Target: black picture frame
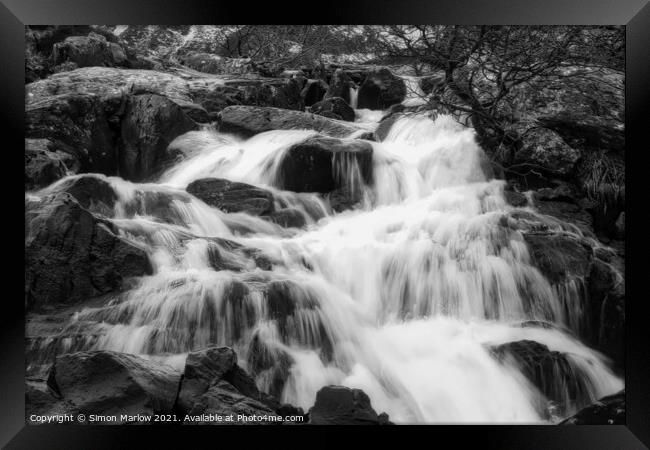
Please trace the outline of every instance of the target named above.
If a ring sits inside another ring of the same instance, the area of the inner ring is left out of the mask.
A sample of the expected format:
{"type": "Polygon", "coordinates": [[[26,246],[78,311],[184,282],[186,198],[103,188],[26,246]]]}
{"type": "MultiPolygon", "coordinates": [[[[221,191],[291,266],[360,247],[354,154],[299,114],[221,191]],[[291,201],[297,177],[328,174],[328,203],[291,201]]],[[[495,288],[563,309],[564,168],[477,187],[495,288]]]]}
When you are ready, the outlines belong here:
{"type": "MultiPolygon", "coordinates": [[[[627,263],[626,342],[626,425],[580,426],[424,426],[417,429],[436,444],[448,439],[456,446],[470,443],[480,448],[581,449],[635,449],[650,446],[650,334],[647,294],[641,290],[646,266],[642,262],[647,249],[641,207],[645,201],[643,154],[649,151],[646,136],[650,115],[650,5],[647,0],[594,0],[587,2],[575,0],[511,0],[399,1],[375,0],[317,3],[313,9],[305,2],[268,2],[264,5],[218,0],[168,0],[163,3],[152,0],[0,0],[0,111],[0,120],[6,128],[2,142],[6,177],[18,176],[20,152],[23,147],[24,87],[24,26],[51,24],[228,24],[311,23],[382,24],[387,23],[484,24],[529,24],[626,25],[626,157],[628,196],[639,208],[627,210],[626,260],[640,259],[638,263],[627,263]]],[[[227,427],[133,427],[110,427],[63,425],[26,426],[24,418],[24,306],[19,296],[21,270],[5,244],[5,274],[0,366],[0,443],[7,448],[112,448],[133,446],[133,439],[143,439],[153,448],[153,440],[186,442],[190,438],[219,435],[219,440],[252,435],[247,427],[245,432],[227,427]]],[[[17,257],[21,250],[18,235],[23,204],[17,190],[18,180],[3,182],[10,195],[4,195],[5,225],[10,225],[3,235],[17,257]]],[[[252,427],[264,440],[280,430],[296,445],[310,445],[316,435],[332,438],[332,428],[326,427],[252,427]],[[298,433],[307,440],[293,440],[298,433]]],[[[380,438],[387,432],[411,432],[412,427],[381,427],[370,432],[380,438]]],[[[405,443],[417,443],[410,433],[405,443]]]]}

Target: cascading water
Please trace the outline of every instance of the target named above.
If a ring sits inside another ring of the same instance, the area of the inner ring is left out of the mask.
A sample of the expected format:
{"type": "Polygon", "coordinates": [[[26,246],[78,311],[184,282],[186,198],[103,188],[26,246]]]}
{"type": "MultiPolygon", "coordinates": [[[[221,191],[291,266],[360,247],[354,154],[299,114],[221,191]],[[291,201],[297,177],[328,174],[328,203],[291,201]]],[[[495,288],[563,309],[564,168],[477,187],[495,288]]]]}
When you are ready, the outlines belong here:
{"type": "MultiPolygon", "coordinates": [[[[157,184],[133,184],[117,178],[105,178],[118,194],[112,221],[124,236],[147,249],[154,266],[154,275],[139,279],[136,286],[103,306],[80,310],[68,326],[92,336],[76,347],[105,349],[142,354],[182,366],[184,353],[212,344],[233,346],[262,389],[276,393],[282,400],[308,409],[323,385],[336,384],[364,389],[377,411],[386,411],[394,422],[540,422],[554,420],[540,391],[530,383],[514,360],[497,360],[490,348],[511,342],[529,340],[566,354],[588,402],[622,389],[622,381],[611,372],[604,357],[582,344],[571,332],[580,321],[580,308],[566,308],[576,292],[560,293],[532,264],[521,233],[503,225],[502,217],[510,208],[502,197],[503,182],[486,178],[483,169],[483,151],[476,145],[473,131],[442,115],[433,121],[425,117],[403,117],[396,122],[383,142],[373,143],[373,184],[364,186],[356,169],[335,160],[336,174],[364,191],[360,207],[334,215],[327,201],[316,195],[281,191],[278,167],[289,146],[315,135],[307,131],[268,131],[245,141],[209,130],[190,132],[171,144],[185,153],[187,158],[162,176],[157,184]],[[250,183],[270,189],[277,201],[300,209],[309,220],[305,229],[288,229],[244,213],[229,214],[208,206],[183,190],[193,180],[209,176],[250,183]],[[544,323],[543,327],[522,326],[529,321],[544,323]]],[[[357,112],[360,121],[380,118],[357,112]]],[[[584,404],[571,404],[564,416],[584,404]]]]}

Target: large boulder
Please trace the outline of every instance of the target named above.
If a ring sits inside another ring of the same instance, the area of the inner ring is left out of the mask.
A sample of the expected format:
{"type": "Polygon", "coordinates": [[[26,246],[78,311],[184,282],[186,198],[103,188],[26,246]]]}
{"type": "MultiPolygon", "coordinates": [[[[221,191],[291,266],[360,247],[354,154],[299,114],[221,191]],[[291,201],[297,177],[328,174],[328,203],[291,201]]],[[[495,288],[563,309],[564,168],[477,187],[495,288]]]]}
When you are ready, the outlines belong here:
{"type": "Polygon", "coordinates": [[[347,74],[344,70],[339,68],[334,71],[330,80],[328,89],[324,97],[325,99],[337,97],[342,99],[349,104],[351,100],[350,97],[350,89],[353,85],[352,82],[347,74]]]}
{"type": "Polygon", "coordinates": [[[75,157],[65,152],[58,150],[53,142],[47,139],[25,139],[25,190],[31,190],[40,188],[46,186],[59,179],[76,170],[78,164],[75,157]]]}
{"type": "Polygon", "coordinates": [[[273,212],[274,208],[274,203],[273,195],[267,190],[241,182],[233,182],[225,179],[209,178],[195,180],[186,187],[186,191],[210,205],[218,208],[227,212],[245,212],[254,215],[264,215],[273,212]]]}
{"type": "Polygon", "coordinates": [[[113,217],[114,207],[118,198],[117,194],[107,179],[99,175],[93,174],[85,174],[66,178],[55,185],[44,191],[48,194],[68,193],[84,208],[91,212],[106,215],[104,216],[113,217]]]}
{"type": "Polygon", "coordinates": [[[359,140],[345,140],[323,137],[314,137],[292,146],[285,154],[279,166],[279,180],[280,188],[297,192],[314,192],[327,193],[347,185],[346,170],[358,170],[361,180],[368,185],[372,182],[372,157],[373,151],[370,143],[359,140]]]}
{"type": "Polygon", "coordinates": [[[365,130],[348,123],[327,118],[314,114],[277,108],[245,106],[231,106],[222,110],[219,119],[219,127],[220,131],[240,134],[248,137],[262,132],[274,130],[313,130],[334,137],[347,137],[354,134],[366,135],[365,130]]]}
{"type": "Polygon", "coordinates": [[[48,379],[48,384],[75,412],[89,414],[116,415],[120,424],[125,422],[120,415],[153,414],[172,413],[181,374],[171,367],[161,363],[157,363],[134,355],[109,351],[90,351],[66,354],[57,357],[48,379]]]}
{"type": "Polygon", "coordinates": [[[310,112],[327,117],[339,120],[343,120],[351,122],[354,122],[355,118],[355,112],[345,100],[339,97],[330,97],[316,103],[310,108],[310,112]]]}
{"type": "Polygon", "coordinates": [[[197,128],[197,124],[185,114],[180,106],[163,96],[152,94],[143,94],[130,97],[126,104],[126,109],[121,123],[120,134],[122,145],[118,154],[119,173],[123,178],[136,181],[145,179],[158,172],[174,156],[167,152],[168,145],[178,136],[197,128]]]}
{"type": "MultiPolygon", "coordinates": [[[[549,400],[554,402],[559,409],[558,413],[564,415],[573,404],[583,405],[590,402],[589,391],[591,387],[584,381],[588,378],[581,371],[579,367],[572,364],[565,354],[556,351],[552,351],[546,346],[537,342],[528,340],[523,340],[503,344],[492,348],[492,352],[499,361],[507,361],[517,366],[533,385],[549,400]],[[567,394],[569,402],[565,403],[567,394]]],[[[545,407],[543,412],[548,413],[545,407]]]]}
{"type": "Polygon", "coordinates": [[[525,233],[524,237],[534,264],[551,283],[558,284],[564,283],[572,277],[584,278],[589,274],[593,255],[593,251],[589,242],[570,233],[558,232],[541,232],[539,233],[525,233]]]}
{"type": "Polygon", "coordinates": [[[380,425],[389,424],[388,416],[384,413],[378,415],[373,409],[369,398],[362,390],[339,386],[327,386],[318,391],[314,405],[309,411],[309,424],[318,425],[380,425]]]}
{"type": "Polygon", "coordinates": [[[561,136],[554,131],[547,128],[539,127],[528,129],[521,139],[521,148],[516,152],[513,164],[522,168],[527,168],[540,171],[547,174],[563,176],[567,176],[573,173],[575,166],[581,155],[579,151],[571,147],[563,140],[561,136]]]}
{"type": "Polygon", "coordinates": [[[120,289],[126,279],[152,273],[152,267],[145,251],[117,235],[110,223],[94,215],[79,204],[70,194],[62,193],[50,196],[40,201],[26,200],[25,223],[25,302],[27,307],[38,307],[55,303],[73,303],[120,289]]]}
{"type": "Polygon", "coordinates": [[[394,75],[387,68],[380,68],[369,71],[364,81],[359,88],[358,95],[358,103],[357,107],[361,109],[365,108],[376,110],[384,110],[394,104],[402,103],[406,95],[406,85],[402,79],[394,75]]]}
{"type": "Polygon", "coordinates": [[[68,62],[74,63],[77,67],[100,66],[105,66],[109,67],[118,66],[128,66],[128,59],[124,50],[118,43],[112,42],[108,42],[105,36],[98,34],[94,32],[90,32],[87,36],[73,36],[67,37],[64,41],[53,44],[52,56],[54,65],[57,65],[68,62]]]}
{"type": "Polygon", "coordinates": [[[612,395],[604,397],[592,404],[582,409],[572,416],[561,422],[560,425],[626,425],[625,389],[622,391],[612,395]]]}
{"type": "Polygon", "coordinates": [[[301,95],[303,99],[305,106],[311,106],[316,103],[323,99],[328,89],[328,85],[323,80],[319,79],[309,79],[305,84],[301,92],[301,95]]]}

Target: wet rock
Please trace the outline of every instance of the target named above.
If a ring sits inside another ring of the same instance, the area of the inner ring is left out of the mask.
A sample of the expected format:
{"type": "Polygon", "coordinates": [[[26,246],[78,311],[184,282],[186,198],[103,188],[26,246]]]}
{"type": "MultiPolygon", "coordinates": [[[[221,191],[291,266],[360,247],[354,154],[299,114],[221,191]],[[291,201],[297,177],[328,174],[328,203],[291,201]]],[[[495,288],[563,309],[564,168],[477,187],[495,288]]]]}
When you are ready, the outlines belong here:
{"type": "Polygon", "coordinates": [[[25,414],[26,420],[30,423],[35,423],[29,419],[31,415],[44,415],[69,414],[71,412],[71,405],[67,404],[61,400],[61,396],[49,387],[45,381],[28,379],[25,383],[25,414]]]}
{"type": "Polygon", "coordinates": [[[524,237],[535,265],[550,282],[557,284],[563,283],[570,277],[585,278],[590,271],[593,253],[590,244],[585,240],[569,233],[557,232],[547,233],[525,233],[524,237]]]}
{"type": "Polygon", "coordinates": [[[210,205],[227,212],[244,212],[254,215],[264,215],[274,211],[273,196],[269,191],[245,183],[235,182],[223,179],[211,178],[202,178],[194,181],[187,186],[186,191],[210,205]]]}
{"type": "Polygon", "coordinates": [[[278,347],[270,344],[264,341],[260,338],[259,334],[255,334],[249,345],[247,362],[253,376],[266,380],[267,392],[272,396],[276,398],[281,398],[284,387],[290,375],[290,369],[294,362],[293,358],[285,351],[278,347]]]}
{"type": "Polygon", "coordinates": [[[384,414],[378,415],[373,409],[369,398],[362,390],[349,388],[341,386],[327,386],[318,391],[314,405],[309,411],[309,424],[318,425],[380,425],[389,424],[388,417],[384,414]]]}
{"type": "Polygon", "coordinates": [[[566,176],[572,173],[581,155],[579,151],[567,145],[560,135],[548,128],[533,128],[526,132],[521,139],[521,148],[516,152],[514,160],[514,165],[523,168],[528,168],[550,174],[566,176]]]}
{"type": "Polygon", "coordinates": [[[504,189],[504,197],[507,203],[515,207],[524,207],[528,204],[528,200],[525,195],[513,189],[504,189]]]}
{"type": "Polygon", "coordinates": [[[53,303],[73,303],[112,291],[118,290],[126,279],[152,273],[152,268],[145,251],[131,243],[117,236],[109,223],[102,220],[85,209],[69,194],[62,193],[47,198],[40,202],[27,201],[25,215],[25,303],[28,308],[37,307],[53,303]]]}
{"type": "Polygon", "coordinates": [[[293,208],[287,208],[275,211],[268,215],[268,219],[273,222],[283,227],[288,228],[301,228],[305,226],[306,222],[305,218],[303,214],[300,210],[293,208]]]}
{"type": "Polygon", "coordinates": [[[92,351],[66,354],[57,357],[48,380],[48,385],[77,411],[89,414],[116,414],[119,420],[121,414],[140,414],[171,413],[177,393],[180,374],[173,368],[164,364],[151,361],[134,355],[109,351],[92,351]]]}
{"type": "Polygon", "coordinates": [[[329,85],[324,97],[325,99],[337,97],[349,104],[351,100],[350,97],[350,89],[353,84],[346,72],[341,68],[335,70],[329,82],[329,85]]]}
{"type": "Polygon", "coordinates": [[[592,387],[585,383],[586,376],[580,373],[580,369],[572,364],[565,354],[556,351],[552,351],[546,346],[537,342],[528,340],[521,340],[500,345],[492,348],[492,353],[501,361],[508,361],[519,367],[524,375],[536,386],[545,397],[558,405],[563,415],[574,404],[586,404],[590,401],[589,392],[592,387]],[[568,396],[568,403],[565,403],[565,396],[568,396]]]}
{"type": "Polygon", "coordinates": [[[69,171],[73,172],[77,168],[78,164],[75,157],[67,153],[57,150],[56,145],[48,139],[25,139],[25,190],[31,190],[41,188],[67,175],[69,171]]]}
{"type": "Polygon", "coordinates": [[[572,416],[561,422],[560,425],[626,425],[626,419],[625,390],[615,394],[604,397],[596,402],[582,409],[572,416]]]}
{"type": "Polygon", "coordinates": [[[316,103],[311,107],[310,112],[327,117],[339,120],[354,122],[355,118],[355,112],[345,100],[339,97],[330,97],[316,103]]]}
{"type": "Polygon", "coordinates": [[[295,129],[312,130],[334,137],[347,137],[354,133],[362,133],[366,130],[347,123],[309,113],[276,108],[247,106],[230,106],[221,111],[219,122],[219,131],[237,133],[247,137],[266,131],[295,129]]]}
{"type": "Polygon", "coordinates": [[[386,109],[394,104],[401,103],[404,99],[406,95],[406,87],[402,79],[394,75],[387,68],[379,68],[368,72],[367,76],[359,88],[358,95],[358,108],[362,109],[364,108],[378,110],[386,109]]]}
{"type": "Polygon", "coordinates": [[[357,167],[361,179],[368,184],[372,182],[372,146],[367,142],[356,140],[345,140],[322,137],[313,137],[293,146],[288,150],[279,167],[279,180],[280,188],[297,192],[314,192],[327,193],[346,185],[345,176],[337,177],[335,169],[341,170],[346,167],[353,170],[357,167]]]}
{"type": "Polygon", "coordinates": [[[328,87],[327,83],[319,79],[315,80],[310,78],[305,84],[301,92],[302,97],[306,106],[311,106],[316,103],[321,101],[324,97],[327,91],[328,87]]]}
{"type": "Polygon", "coordinates": [[[74,197],[81,206],[91,212],[101,214],[112,217],[115,203],[117,199],[117,194],[108,181],[100,176],[94,175],[80,175],[63,180],[55,186],[47,190],[47,194],[67,193],[74,197]]]}
{"type": "Polygon", "coordinates": [[[172,160],[173,156],[167,152],[167,147],[177,137],[187,132],[198,128],[197,124],[184,113],[181,107],[165,97],[151,94],[143,94],[130,97],[126,105],[126,110],[121,124],[120,133],[122,145],[119,154],[119,174],[124,178],[130,180],[143,180],[160,171],[164,164],[172,160]]]}
{"type": "Polygon", "coordinates": [[[225,347],[210,347],[198,351],[190,352],[187,357],[177,401],[177,407],[180,412],[184,414],[191,410],[198,398],[204,394],[215,379],[221,379],[224,375],[235,367],[237,363],[237,355],[231,348],[225,347]]]}

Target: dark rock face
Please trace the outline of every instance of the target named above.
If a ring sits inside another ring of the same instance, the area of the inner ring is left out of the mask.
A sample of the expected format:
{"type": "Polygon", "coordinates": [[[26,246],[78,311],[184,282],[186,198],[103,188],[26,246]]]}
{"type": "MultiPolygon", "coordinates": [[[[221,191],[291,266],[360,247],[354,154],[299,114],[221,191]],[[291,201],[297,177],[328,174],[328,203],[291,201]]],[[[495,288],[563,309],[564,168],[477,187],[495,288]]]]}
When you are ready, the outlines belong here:
{"type": "Polygon", "coordinates": [[[25,257],[25,302],[27,307],[38,307],[53,303],[73,303],[118,289],[122,286],[125,279],[152,273],[152,268],[145,251],[117,236],[110,225],[83,208],[71,195],[64,193],[47,198],[41,202],[26,202],[25,257]]]}
{"type": "Polygon", "coordinates": [[[57,150],[55,144],[46,139],[25,139],[25,189],[30,190],[37,189],[46,186],[68,174],[69,169],[72,173],[78,164],[73,156],[67,153],[57,150]]]}
{"type": "Polygon", "coordinates": [[[560,423],[560,425],[624,425],[626,421],[625,391],[624,390],[616,394],[604,397],[596,402],[584,408],[572,416],[560,423]]]}
{"type": "Polygon", "coordinates": [[[155,363],[134,355],[107,351],[92,351],[67,354],[57,357],[48,380],[48,385],[73,407],[73,411],[98,414],[116,414],[119,419],[120,414],[138,414],[171,413],[175,401],[180,374],[173,368],[160,363],[155,363]]]}
{"type": "Polygon", "coordinates": [[[74,63],[77,67],[100,66],[127,66],[128,60],[125,51],[119,44],[108,42],[105,36],[92,32],[85,36],[75,36],[67,37],[64,41],[53,44],[52,55],[54,64],[57,65],[68,62],[74,63]]]}
{"type": "Polygon", "coordinates": [[[286,208],[281,210],[275,211],[268,215],[269,220],[283,227],[288,228],[300,228],[306,225],[306,221],[304,216],[302,212],[296,209],[292,208],[286,208]]]}
{"type": "Polygon", "coordinates": [[[177,401],[177,408],[184,413],[188,412],[194,405],[198,398],[204,394],[208,389],[213,380],[222,378],[225,374],[233,369],[237,364],[237,355],[233,350],[227,347],[211,347],[201,350],[189,353],[186,360],[185,367],[177,401]]]}
{"type": "Polygon", "coordinates": [[[524,374],[540,391],[546,398],[558,404],[562,415],[574,404],[584,404],[589,402],[589,386],[586,382],[587,378],[581,374],[577,367],[574,367],[563,353],[552,351],[546,346],[535,341],[524,340],[511,342],[492,348],[493,354],[500,360],[509,359],[519,366],[524,374]],[[563,403],[566,395],[569,399],[569,404],[563,403]]]}
{"type": "Polygon", "coordinates": [[[285,385],[290,375],[290,369],[294,362],[293,358],[283,350],[275,346],[270,345],[260,339],[257,333],[251,341],[248,350],[248,364],[251,370],[251,374],[257,377],[264,374],[266,379],[270,380],[269,383],[268,393],[275,398],[280,398],[285,385]]]}
{"type": "Polygon", "coordinates": [[[127,103],[126,110],[121,126],[121,138],[123,145],[119,157],[119,172],[123,178],[131,180],[142,180],[155,173],[163,164],[171,159],[171,155],[167,154],[167,146],[178,136],[197,128],[197,124],[183,112],[181,107],[164,97],[150,94],[132,96],[127,103]]]}
{"type": "Polygon", "coordinates": [[[327,83],[319,79],[315,80],[311,79],[306,82],[301,92],[301,95],[304,101],[305,106],[311,106],[316,103],[321,101],[324,97],[327,91],[328,87],[327,83]]]}
{"type": "Polygon", "coordinates": [[[280,78],[276,79],[266,79],[252,80],[248,79],[227,81],[225,86],[232,87],[236,87],[242,92],[240,104],[253,106],[272,107],[302,111],[305,105],[301,95],[302,87],[299,81],[294,78],[280,78]]]}
{"type": "Polygon", "coordinates": [[[315,137],[295,145],[289,149],[280,165],[280,188],[297,192],[314,192],[327,193],[344,186],[343,180],[334,175],[336,166],[356,164],[364,181],[369,184],[372,180],[372,147],[369,143],[361,141],[351,141],[320,137],[315,137]]]}
{"type": "Polygon", "coordinates": [[[369,398],[363,391],[340,386],[327,386],[318,391],[315,403],[309,412],[309,424],[318,425],[380,425],[389,424],[388,417],[384,414],[378,415],[372,407],[369,398]]]}
{"type": "Polygon", "coordinates": [[[355,118],[355,112],[345,100],[339,97],[331,97],[316,103],[311,107],[310,112],[326,117],[353,122],[355,118]]]}
{"type": "Polygon", "coordinates": [[[524,237],[536,266],[552,283],[562,283],[570,276],[585,277],[589,274],[592,258],[592,251],[590,245],[582,239],[567,233],[525,233],[524,237]]]}
{"type": "Polygon", "coordinates": [[[343,99],[346,103],[350,104],[350,87],[352,86],[352,82],[346,72],[342,69],[336,69],[331,77],[327,91],[324,97],[325,99],[337,97],[343,99]]]}
{"type": "Polygon", "coordinates": [[[273,200],[273,195],[268,191],[245,183],[235,182],[223,179],[211,178],[206,178],[193,181],[187,187],[186,191],[208,204],[228,212],[244,212],[254,215],[263,215],[271,213],[274,209],[273,200]]]}
{"type": "Polygon", "coordinates": [[[317,131],[326,135],[334,137],[345,137],[360,131],[359,127],[313,114],[276,108],[270,108],[247,106],[230,106],[220,112],[220,131],[243,134],[246,138],[265,131],[278,130],[304,129],[317,131]]]}
{"type": "Polygon", "coordinates": [[[364,108],[378,110],[386,109],[392,105],[402,102],[406,95],[406,87],[402,79],[394,75],[386,67],[369,71],[364,81],[359,88],[358,97],[358,108],[364,108]]]}
{"type": "Polygon", "coordinates": [[[62,181],[54,187],[48,190],[48,193],[69,193],[84,208],[91,212],[102,214],[109,217],[113,217],[113,209],[117,198],[117,194],[106,180],[94,175],[82,175],[80,176],[72,177],[62,181]]]}
{"type": "Polygon", "coordinates": [[[521,147],[515,154],[514,164],[540,170],[548,174],[567,176],[573,172],[576,164],[580,158],[580,152],[571,147],[563,140],[561,136],[552,130],[539,127],[541,128],[533,128],[526,132],[522,138],[521,147]]]}

